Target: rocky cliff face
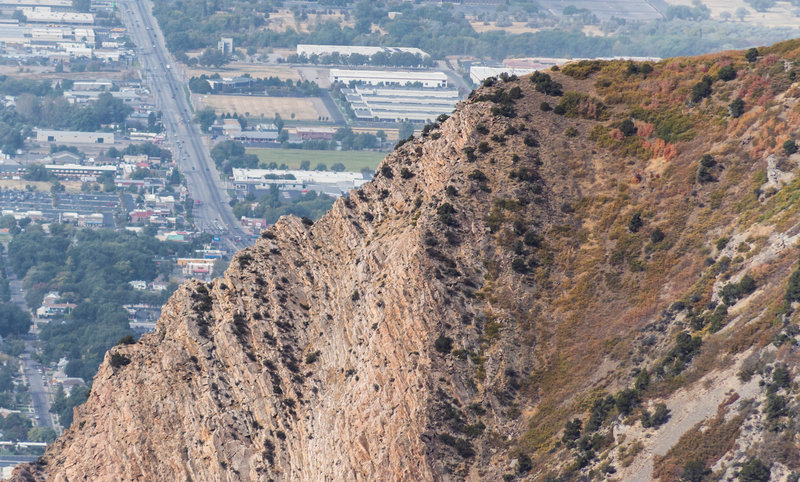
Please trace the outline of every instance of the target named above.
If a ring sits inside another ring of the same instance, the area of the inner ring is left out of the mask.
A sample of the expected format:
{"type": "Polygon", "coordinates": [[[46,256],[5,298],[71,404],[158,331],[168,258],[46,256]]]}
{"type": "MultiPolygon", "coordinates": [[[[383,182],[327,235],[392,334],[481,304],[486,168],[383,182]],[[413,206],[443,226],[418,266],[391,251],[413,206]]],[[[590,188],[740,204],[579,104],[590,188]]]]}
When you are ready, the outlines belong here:
{"type": "Polygon", "coordinates": [[[284,217],[252,247],[237,254],[224,276],[208,284],[188,282],[169,301],[154,333],[110,350],[94,381],[89,402],[78,408],[72,428],[37,462],[16,470],[17,480],[429,480],[580,477],[669,480],[696,472],[732,476],[759,461],[780,477],[800,468],[797,455],[796,346],[800,274],[794,274],[799,226],[797,156],[783,144],[798,132],[800,87],[793,83],[798,46],[789,42],[766,50],[753,62],[736,53],[644,65],[624,62],[576,64],[547,76],[489,81],[450,117],[426,129],[422,136],[401,145],[381,165],[373,182],[339,200],[319,222],[284,217]]]}

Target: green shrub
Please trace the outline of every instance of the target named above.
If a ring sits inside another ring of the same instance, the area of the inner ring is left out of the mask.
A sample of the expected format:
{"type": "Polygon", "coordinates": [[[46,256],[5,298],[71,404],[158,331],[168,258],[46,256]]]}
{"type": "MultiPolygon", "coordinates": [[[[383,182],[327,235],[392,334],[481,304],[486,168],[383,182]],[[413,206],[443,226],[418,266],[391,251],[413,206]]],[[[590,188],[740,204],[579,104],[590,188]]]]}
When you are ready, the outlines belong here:
{"type": "Polygon", "coordinates": [[[692,460],[694,461],[687,462],[683,469],[681,481],[688,482],[702,482],[707,480],[707,476],[711,474],[711,471],[703,461],[699,460],[692,460]]]}
{"type": "Polygon", "coordinates": [[[547,102],[542,102],[540,105],[540,110],[544,112],[548,112],[553,110],[549,103],[547,102]]]}
{"type": "Polygon", "coordinates": [[[512,261],[511,266],[513,270],[519,273],[525,273],[528,271],[528,267],[527,263],[523,257],[515,257],[512,261]]]}
{"type": "Polygon", "coordinates": [[[595,60],[582,60],[584,61],[574,62],[567,65],[562,68],[562,72],[567,75],[576,79],[581,80],[588,78],[592,74],[601,70],[604,63],[603,61],[595,60]]]}
{"type": "Polygon", "coordinates": [[[480,421],[476,422],[478,423],[468,425],[464,428],[464,432],[468,437],[472,438],[479,437],[484,431],[486,427],[484,423],[480,421]]]}
{"type": "Polygon", "coordinates": [[[453,339],[444,335],[440,335],[435,341],[434,345],[437,351],[441,353],[446,354],[451,352],[453,345],[453,339]]]}
{"type": "Polygon", "coordinates": [[[741,482],[767,482],[770,480],[771,472],[770,468],[757,458],[753,457],[748,462],[743,465],[739,473],[738,477],[741,482]]]}
{"type": "Polygon", "coordinates": [[[576,418],[571,421],[568,421],[565,426],[564,433],[561,440],[570,448],[574,446],[576,442],[581,436],[582,423],[580,419],[576,418]]]}
{"type": "Polygon", "coordinates": [[[475,154],[475,148],[470,146],[466,146],[461,150],[465,153],[468,162],[474,162],[477,160],[477,156],[475,154]]]}
{"type": "Polygon", "coordinates": [[[537,139],[532,135],[529,134],[524,137],[524,143],[526,146],[533,147],[539,147],[539,143],[537,139]]]}
{"type": "Polygon", "coordinates": [[[724,286],[719,294],[724,304],[731,306],[743,297],[755,291],[756,287],[755,280],[747,274],[737,283],[729,283],[724,286]]]}
{"type": "Polygon", "coordinates": [[[469,179],[480,182],[485,182],[487,181],[487,177],[481,170],[475,169],[468,176],[469,179]]]}
{"type": "Polygon", "coordinates": [[[626,389],[619,392],[616,397],[616,408],[622,416],[630,414],[634,407],[639,404],[639,397],[638,392],[634,389],[626,389]]]}
{"type": "Polygon", "coordinates": [[[628,226],[629,231],[633,233],[637,233],[642,226],[643,226],[643,222],[641,218],[641,212],[635,212],[629,221],[628,226]]]}
{"type": "Polygon", "coordinates": [[[726,65],[718,70],[718,75],[719,79],[725,81],[725,82],[733,80],[737,77],[737,73],[733,65],[726,65]]]}
{"type": "Polygon", "coordinates": [[[521,475],[529,472],[533,468],[533,464],[532,460],[528,455],[524,454],[520,454],[517,458],[517,467],[516,472],[521,475]]]}
{"type": "Polygon", "coordinates": [[[454,207],[449,203],[445,203],[437,208],[437,214],[439,219],[443,224],[447,225],[451,225],[455,223],[455,220],[453,216],[456,212],[454,207]]]}
{"type": "Polygon", "coordinates": [[[524,244],[533,247],[540,247],[542,243],[541,237],[536,233],[531,230],[525,233],[523,240],[524,244]]]}
{"type": "Polygon", "coordinates": [[[595,401],[590,411],[590,417],[585,426],[585,433],[588,434],[596,432],[602,425],[611,410],[615,407],[616,403],[615,397],[609,395],[606,397],[595,401]]]}
{"type": "Polygon", "coordinates": [[[693,103],[697,103],[703,99],[709,97],[712,93],[712,85],[713,81],[710,76],[706,75],[703,79],[692,87],[691,91],[690,98],[693,103]]]}
{"type": "Polygon", "coordinates": [[[619,129],[625,137],[629,137],[636,134],[638,129],[636,127],[634,123],[631,119],[625,119],[619,124],[619,129]]]}
{"type": "Polygon", "coordinates": [[[664,403],[657,403],[652,414],[646,410],[643,411],[641,420],[643,428],[658,428],[669,420],[670,416],[670,411],[664,403]]]}
{"type": "Polygon", "coordinates": [[[638,374],[634,383],[634,388],[640,392],[645,390],[649,386],[650,382],[650,377],[649,373],[646,369],[642,369],[638,374]]]}
{"type": "Polygon", "coordinates": [[[393,179],[393,173],[392,169],[388,164],[384,164],[381,168],[380,173],[385,177],[389,179],[393,179]]]}
{"type": "Polygon", "coordinates": [[[786,154],[787,155],[791,155],[797,152],[798,151],[798,147],[795,141],[790,139],[790,140],[785,141],[783,144],[783,149],[786,154]]]}
{"type": "Polygon", "coordinates": [[[244,268],[250,264],[253,260],[253,256],[248,253],[244,253],[239,256],[238,255],[237,261],[239,265],[240,268],[244,268]]]}
{"type": "Polygon", "coordinates": [[[739,118],[744,112],[745,104],[742,98],[735,98],[729,105],[729,110],[731,117],[735,118],[739,118]]]}
{"type": "Polygon", "coordinates": [[[530,81],[535,85],[535,90],[549,96],[561,96],[563,92],[561,84],[552,80],[552,79],[548,74],[540,72],[534,72],[530,79],[530,81]]]}
{"type": "Polygon", "coordinates": [[[562,98],[557,107],[557,114],[560,110],[566,117],[578,117],[595,120],[606,118],[606,107],[601,101],[595,98],[580,92],[570,91],[564,93],[562,98]]]}
{"type": "Polygon", "coordinates": [[[123,337],[117,342],[117,345],[128,345],[135,344],[136,342],[135,338],[131,335],[127,335],[123,337]]]}
{"type": "Polygon", "coordinates": [[[745,59],[749,62],[754,62],[758,59],[759,53],[758,49],[756,48],[749,48],[745,53],[745,59]]]}
{"type": "Polygon", "coordinates": [[[132,361],[126,356],[115,352],[110,355],[109,364],[114,368],[119,368],[127,365],[132,361]]]}
{"type": "Polygon", "coordinates": [[[315,363],[318,359],[321,353],[320,351],[315,351],[307,354],[305,358],[305,362],[308,364],[311,364],[315,363]]]}
{"type": "Polygon", "coordinates": [[[650,237],[651,241],[653,244],[657,244],[661,242],[665,237],[665,235],[662,230],[658,227],[657,227],[651,232],[650,237]]]}

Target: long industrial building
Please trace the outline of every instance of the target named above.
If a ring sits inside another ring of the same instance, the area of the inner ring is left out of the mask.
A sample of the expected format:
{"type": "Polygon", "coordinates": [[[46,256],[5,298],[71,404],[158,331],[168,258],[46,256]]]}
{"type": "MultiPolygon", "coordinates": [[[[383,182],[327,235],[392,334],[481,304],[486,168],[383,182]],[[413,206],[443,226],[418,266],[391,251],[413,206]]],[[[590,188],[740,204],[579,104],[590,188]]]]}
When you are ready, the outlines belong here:
{"type": "Polygon", "coordinates": [[[20,9],[29,23],[55,23],[78,24],[86,24],[90,25],[94,23],[94,18],[93,14],[89,13],[69,12],[51,9],[50,7],[21,7],[20,9]]]}
{"type": "Polygon", "coordinates": [[[364,46],[328,45],[304,44],[298,44],[296,48],[297,55],[304,55],[307,57],[314,55],[320,56],[337,54],[341,56],[347,56],[355,54],[369,56],[379,53],[384,53],[388,55],[396,53],[408,53],[418,55],[423,58],[427,58],[431,56],[424,51],[418,48],[406,47],[386,47],[364,46]]]}
{"type": "Polygon", "coordinates": [[[315,191],[319,193],[337,197],[355,188],[359,188],[369,180],[360,172],[305,171],[301,170],[241,169],[235,167],[232,171],[233,184],[238,194],[242,196],[250,192],[257,193],[268,192],[273,185],[282,191],[295,192],[315,191]]]}
{"type": "Polygon", "coordinates": [[[91,132],[69,131],[60,131],[54,130],[38,129],[36,133],[37,135],[36,142],[47,142],[73,144],[114,144],[115,137],[113,132],[91,132]]]}
{"type": "Polygon", "coordinates": [[[419,84],[423,87],[428,88],[445,88],[448,86],[446,74],[442,72],[420,71],[395,71],[373,70],[354,70],[330,69],[330,79],[331,83],[341,82],[348,85],[352,82],[359,84],[365,84],[377,86],[392,86],[403,87],[409,85],[419,84]]]}
{"type": "Polygon", "coordinates": [[[415,89],[399,89],[377,88],[360,86],[353,89],[345,89],[344,93],[358,120],[367,121],[381,121],[400,122],[405,121],[430,122],[442,114],[450,114],[460,99],[457,89],[439,89],[435,90],[415,89]]]}

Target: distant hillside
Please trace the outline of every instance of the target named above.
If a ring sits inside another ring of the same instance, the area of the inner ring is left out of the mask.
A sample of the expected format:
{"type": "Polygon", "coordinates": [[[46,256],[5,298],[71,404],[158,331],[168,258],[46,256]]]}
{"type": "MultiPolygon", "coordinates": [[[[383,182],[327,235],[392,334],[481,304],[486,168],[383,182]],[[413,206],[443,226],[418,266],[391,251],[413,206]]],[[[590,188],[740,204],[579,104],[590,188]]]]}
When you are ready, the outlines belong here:
{"type": "Polygon", "coordinates": [[[583,62],[530,77],[489,80],[452,114],[396,148],[379,166],[375,180],[341,200],[318,222],[288,217],[264,233],[256,245],[237,254],[224,276],[210,283],[188,282],[170,298],[155,333],[109,351],[96,377],[88,403],[77,409],[73,426],[38,462],[16,470],[16,480],[297,480],[637,480],[786,479],[800,471],[798,382],[800,194],[798,139],[800,132],[800,40],[761,49],[647,63],[583,62]]]}

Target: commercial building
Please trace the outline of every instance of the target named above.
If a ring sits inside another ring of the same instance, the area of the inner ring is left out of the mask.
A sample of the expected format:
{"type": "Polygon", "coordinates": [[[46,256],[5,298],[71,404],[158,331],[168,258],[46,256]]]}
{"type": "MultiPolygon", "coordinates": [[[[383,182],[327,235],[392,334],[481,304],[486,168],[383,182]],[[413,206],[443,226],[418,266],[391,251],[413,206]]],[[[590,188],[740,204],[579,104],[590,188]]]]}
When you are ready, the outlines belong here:
{"type": "Polygon", "coordinates": [[[72,0],[0,0],[0,8],[5,8],[12,7],[16,8],[31,7],[49,7],[54,10],[73,10],[72,0]]]}
{"type": "Polygon", "coordinates": [[[450,114],[454,109],[460,98],[458,91],[453,89],[426,90],[422,89],[393,89],[359,86],[354,89],[345,89],[344,94],[358,120],[367,121],[379,121],[398,122],[405,121],[430,122],[442,114],[450,114]]]}
{"type": "Polygon", "coordinates": [[[301,140],[332,140],[336,132],[336,128],[322,127],[297,127],[295,130],[297,137],[301,140]]]}
{"type": "Polygon", "coordinates": [[[54,10],[50,7],[40,7],[22,7],[18,9],[25,15],[28,23],[52,23],[75,24],[88,24],[90,25],[94,23],[94,16],[90,13],[83,13],[54,10]]]}
{"type": "Polygon", "coordinates": [[[242,131],[230,135],[231,139],[239,141],[248,145],[253,145],[271,143],[276,143],[279,135],[277,131],[242,131]]]}
{"type": "Polygon", "coordinates": [[[337,54],[341,56],[347,56],[355,54],[369,56],[379,53],[383,53],[389,55],[396,53],[408,53],[418,55],[423,58],[427,58],[431,56],[421,49],[408,47],[385,47],[363,46],[328,45],[306,44],[298,44],[296,48],[296,52],[298,56],[304,55],[307,57],[314,55],[320,56],[337,54]]]}
{"type": "Polygon", "coordinates": [[[81,179],[93,177],[95,178],[107,174],[116,174],[117,170],[117,166],[93,166],[74,164],[46,164],[44,167],[49,173],[61,179],[81,179]]]}
{"type": "Polygon", "coordinates": [[[110,80],[77,80],[73,82],[72,91],[110,91],[113,86],[113,82],[110,80]]]}
{"type": "Polygon", "coordinates": [[[25,25],[11,24],[0,24],[0,42],[9,45],[14,45],[25,46],[33,48],[39,48],[48,47],[57,48],[57,44],[61,42],[82,42],[89,46],[93,46],[95,41],[95,33],[93,29],[84,27],[76,28],[64,26],[38,26],[34,27],[25,25]]]}
{"type": "Polygon", "coordinates": [[[417,72],[413,71],[356,70],[330,69],[330,79],[331,83],[340,82],[348,85],[352,82],[356,84],[367,84],[375,86],[396,86],[401,87],[411,85],[418,85],[425,88],[447,88],[447,75],[442,72],[421,71],[417,72]]]}
{"type": "Polygon", "coordinates": [[[56,292],[50,292],[44,296],[42,304],[36,311],[37,318],[48,318],[67,315],[77,306],[71,303],[60,303],[60,294],[56,292]]]}
{"type": "Polygon", "coordinates": [[[181,267],[183,274],[189,276],[207,276],[212,273],[215,260],[213,259],[199,258],[178,258],[177,261],[178,266],[181,267]]]}
{"type": "Polygon", "coordinates": [[[46,142],[70,144],[114,144],[115,137],[113,132],[91,132],[69,131],[60,131],[54,130],[38,129],[36,133],[37,135],[36,142],[46,142]]]}
{"type": "Polygon", "coordinates": [[[352,189],[360,187],[369,181],[361,172],[304,171],[300,170],[250,169],[243,169],[233,168],[233,184],[238,194],[243,196],[250,192],[261,193],[269,191],[272,186],[277,186],[280,190],[298,194],[303,192],[312,191],[338,197],[352,189]]]}
{"type": "Polygon", "coordinates": [[[221,37],[218,43],[218,49],[222,54],[229,55],[234,52],[234,47],[233,38],[227,37],[221,37]]]}
{"type": "Polygon", "coordinates": [[[211,87],[216,92],[230,92],[250,87],[253,83],[253,79],[249,77],[232,77],[234,78],[208,79],[207,81],[211,87]]]}

